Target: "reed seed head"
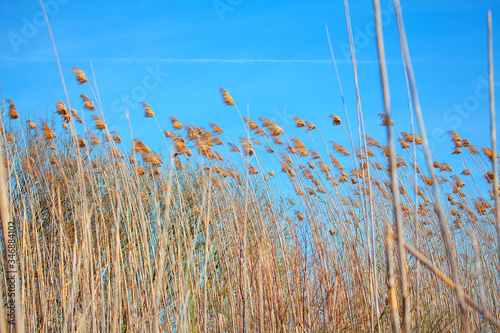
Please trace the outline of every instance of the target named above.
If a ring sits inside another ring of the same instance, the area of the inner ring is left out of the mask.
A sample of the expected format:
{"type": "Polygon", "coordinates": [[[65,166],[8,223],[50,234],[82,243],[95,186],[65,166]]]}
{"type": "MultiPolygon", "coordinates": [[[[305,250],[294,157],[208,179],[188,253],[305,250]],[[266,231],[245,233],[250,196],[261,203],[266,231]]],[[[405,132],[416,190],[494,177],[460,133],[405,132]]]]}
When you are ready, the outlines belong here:
{"type": "Polygon", "coordinates": [[[29,129],[35,129],[37,128],[36,124],[32,121],[28,120],[27,123],[29,129]]]}
{"type": "Polygon", "coordinates": [[[88,80],[85,75],[83,71],[75,67],[71,67],[70,69],[72,70],[78,83],[80,85],[85,83],[89,81],[88,80]]]}
{"type": "Polygon", "coordinates": [[[341,118],[339,116],[335,115],[330,115],[329,117],[332,119],[333,123],[334,126],[338,126],[341,125],[341,118]]]}
{"type": "Polygon", "coordinates": [[[393,126],[394,124],[392,120],[388,118],[386,114],[382,113],[377,114],[382,121],[381,127],[382,126],[393,126]]]}
{"type": "Polygon", "coordinates": [[[9,115],[10,119],[15,119],[19,118],[19,117],[15,104],[11,101],[13,100],[7,99],[6,102],[10,104],[9,107],[9,115]]]}
{"type": "Polygon", "coordinates": [[[231,106],[235,104],[233,99],[229,93],[223,88],[221,87],[219,90],[222,96],[224,104],[227,106],[231,106]]]}
{"type": "Polygon", "coordinates": [[[171,123],[173,127],[173,128],[178,130],[183,128],[182,124],[179,122],[177,118],[173,116],[169,116],[170,121],[171,119],[171,123]]]}
{"type": "Polygon", "coordinates": [[[144,115],[146,118],[150,117],[154,117],[154,113],[150,107],[146,102],[141,102],[141,103],[144,108],[144,115]]]}
{"type": "Polygon", "coordinates": [[[82,138],[78,138],[77,143],[78,141],[78,147],[80,148],[84,148],[88,145],[87,144],[86,140],[82,138]]]}
{"type": "Polygon", "coordinates": [[[53,130],[48,127],[47,123],[43,122],[45,123],[42,123],[42,128],[43,134],[46,140],[48,141],[53,139],[56,138],[56,134],[53,131],[53,130]]]}

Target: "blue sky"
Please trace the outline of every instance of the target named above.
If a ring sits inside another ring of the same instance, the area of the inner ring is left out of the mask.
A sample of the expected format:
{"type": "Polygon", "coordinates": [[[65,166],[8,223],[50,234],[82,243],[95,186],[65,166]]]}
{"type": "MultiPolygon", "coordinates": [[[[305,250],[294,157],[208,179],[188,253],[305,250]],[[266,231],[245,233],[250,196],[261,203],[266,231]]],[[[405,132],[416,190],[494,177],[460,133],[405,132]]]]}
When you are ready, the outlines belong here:
{"type": "MultiPolygon", "coordinates": [[[[92,62],[108,128],[118,131],[124,140],[129,139],[129,128],[123,112],[125,101],[129,101],[134,135],[153,148],[161,147],[163,140],[152,119],[144,119],[138,102],[145,100],[155,112],[162,129],[171,129],[167,116],[174,114],[182,123],[208,127],[208,122],[216,122],[234,139],[245,134],[235,109],[223,106],[217,88],[226,87],[244,114],[248,102],[251,118],[267,117],[276,121],[288,134],[304,138],[303,130],[295,129],[291,116],[295,115],[314,123],[327,138],[346,144],[345,135],[331,125],[328,115],[335,113],[345,118],[325,30],[327,22],[352,125],[356,118],[356,103],[352,69],[347,51],[348,41],[343,1],[310,1],[210,0],[196,1],[158,0],[113,2],[65,0],[45,1],[68,89],[72,108],[81,111],[80,93],[91,95],[89,87],[77,85],[70,70],[73,65],[83,70],[92,82],[92,62]]],[[[433,151],[443,161],[449,161],[452,145],[444,132],[452,129],[478,146],[489,146],[489,108],[487,94],[487,55],[486,12],[492,9],[496,71],[496,83],[500,82],[500,4],[493,0],[465,1],[439,0],[402,0],[407,34],[422,106],[433,151]]],[[[0,82],[3,97],[12,99],[21,113],[31,119],[51,115],[57,101],[65,101],[48,31],[42,20],[40,3],[33,1],[1,1],[2,22],[0,26],[0,82]]],[[[384,142],[385,133],[376,114],[383,112],[375,40],[371,32],[373,20],[372,1],[351,1],[350,11],[357,56],[361,99],[367,133],[384,142]]],[[[407,99],[395,18],[391,9],[392,1],[381,0],[385,21],[384,27],[393,117],[399,130],[410,131],[407,99]]]]}

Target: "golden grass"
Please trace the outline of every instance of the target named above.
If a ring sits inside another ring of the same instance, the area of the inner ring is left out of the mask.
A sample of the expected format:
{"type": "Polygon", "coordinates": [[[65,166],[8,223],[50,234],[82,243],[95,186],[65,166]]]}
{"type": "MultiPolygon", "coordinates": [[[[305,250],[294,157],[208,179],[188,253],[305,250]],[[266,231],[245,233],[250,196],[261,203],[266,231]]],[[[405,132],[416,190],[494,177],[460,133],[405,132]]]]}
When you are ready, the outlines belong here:
{"type": "MultiPolygon", "coordinates": [[[[101,116],[91,115],[98,133],[80,133],[75,141],[62,126],[75,121],[59,101],[54,111],[60,121],[41,120],[39,126],[28,120],[18,120],[2,132],[8,190],[12,214],[18,220],[23,309],[27,331],[73,330],[77,331],[120,330],[186,331],[190,330],[241,331],[244,326],[253,331],[321,331],[390,329],[391,323],[387,309],[385,224],[394,230],[393,207],[385,147],[373,138],[365,136],[372,152],[365,156],[357,147],[353,152],[337,143],[324,146],[321,133],[314,125],[295,117],[295,123],[311,135],[309,139],[290,136],[274,122],[262,117],[259,124],[246,118],[251,137],[232,144],[221,127],[211,122],[211,132],[199,126],[182,124],[177,118],[169,116],[173,128],[164,131],[174,158],[172,166],[164,166],[162,157],[137,138],[129,150],[116,132],[108,133],[101,116]],[[376,305],[382,310],[376,319],[372,315],[376,305]],[[375,289],[371,275],[378,281],[375,289]]],[[[443,198],[444,210],[457,252],[457,264],[465,294],[492,319],[499,316],[499,295],[494,228],[495,214],[491,197],[480,190],[490,183],[480,175],[489,172],[490,151],[483,149],[479,155],[464,149],[460,155],[450,155],[450,161],[460,161],[469,167],[459,176],[443,163],[434,163],[438,173],[434,179],[421,174],[423,182],[412,177],[414,165],[421,169],[411,153],[416,135],[401,132],[398,140],[413,145],[399,156],[396,170],[401,198],[402,223],[407,245],[411,244],[406,269],[413,330],[455,330],[461,326],[454,291],[440,233],[431,184],[436,183],[443,198]],[[472,238],[477,236],[477,246],[472,246],[472,238]]],[[[472,327],[480,328],[485,318],[477,312],[469,311],[472,327]]],[[[321,129],[326,133],[338,138],[335,127],[321,129]]],[[[401,300],[398,282],[391,297],[401,300]]],[[[332,116],[333,126],[341,125],[339,116],[332,116]]],[[[449,133],[456,147],[458,134],[449,133]]],[[[83,97],[82,109],[91,100],[83,97]]]]}
{"type": "MultiPolygon", "coordinates": [[[[395,5],[408,89],[415,106],[421,137],[414,131],[400,132],[390,117],[379,1],[374,0],[380,65],[384,89],[385,113],[378,115],[389,136],[385,145],[365,133],[357,80],[355,54],[351,48],[358,104],[359,148],[355,145],[345,105],[347,129],[339,116],[330,114],[332,125],[342,128],[351,147],[347,148],[323,135],[339,138],[337,127],[319,129],[313,123],[292,117],[304,137],[290,136],[276,123],[262,116],[259,123],[242,116],[229,92],[219,87],[224,105],[236,108],[246,133],[233,143],[218,124],[209,123],[211,131],[169,116],[172,130],[162,130],[150,106],[143,101],[144,116],[157,124],[169,154],[163,157],[137,138],[127,148],[119,134],[107,129],[99,99],[82,70],[72,67],[77,83],[90,85],[94,99],[82,94],[82,114],[57,101],[53,120],[40,120],[38,127],[33,121],[20,119],[15,104],[9,100],[2,101],[1,151],[6,188],[0,199],[4,236],[9,212],[17,224],[21,289],[15,296],[23,300],[16,331],[179,331],[285,331],[325,332],[334,331],[459,331],[500,329],[499,252],[494,238],[500,236],[496,142],[495,129],[492,125],[492,148],[478,148],[455,132],[449,132],[453,146],[449,164],[463,163],[464,167],[459,176],[446,162],[437,162],[429,151],[398,0],[395,5]],[[96,133],[89,131],[83,110],[98,111],[90,116],[96,133]],[[425,155],[429,173],[423,172],[416,155],[425,155]],[[402,154],[396,156],[393,137],[399,141],[402,154]],[[74,122],[83,124],[84,130],[78,134],[74,122]]],[[[492,79],[491,19],[489,15],[490,83],[492,79]]],[[[345,1],[347,23],[350,32],[349,8],[345,1]]],[[[52,38],[61,78],[62,71],[52,38]]]]}

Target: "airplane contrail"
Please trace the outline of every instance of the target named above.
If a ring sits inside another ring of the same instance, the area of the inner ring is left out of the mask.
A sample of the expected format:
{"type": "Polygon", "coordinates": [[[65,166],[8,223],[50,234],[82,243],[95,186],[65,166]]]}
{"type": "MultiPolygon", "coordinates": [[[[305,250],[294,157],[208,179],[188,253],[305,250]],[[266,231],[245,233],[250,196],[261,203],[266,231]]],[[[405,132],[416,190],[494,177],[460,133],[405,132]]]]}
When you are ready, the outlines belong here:
{"type": "MultiPolygon", "coordinates": [[[[62,57],[60,61],[86,61],[91,60],[95,62],[99,61],[117,63],[149,63],[153,62],[160,63],[177,63],[222,64],[299,64],[328,65],[334,62],[331,60],[299,59],[207,59],[163,58],[90,58],[68,58],[62,57]]],[[[0,57],[0,61],[21,62],[48,62],[55,61],[55,58],[51,57],[0,57]]],[[[378,60],[357,60],[357,64],[378,64],[378,60]]],[[[336,60],[337,63],[344,64],[351,64],[351,60],[336,60]]],[[[401,64],[401,60],[390,60],[386,63],[393,64],[401,64]]]]}

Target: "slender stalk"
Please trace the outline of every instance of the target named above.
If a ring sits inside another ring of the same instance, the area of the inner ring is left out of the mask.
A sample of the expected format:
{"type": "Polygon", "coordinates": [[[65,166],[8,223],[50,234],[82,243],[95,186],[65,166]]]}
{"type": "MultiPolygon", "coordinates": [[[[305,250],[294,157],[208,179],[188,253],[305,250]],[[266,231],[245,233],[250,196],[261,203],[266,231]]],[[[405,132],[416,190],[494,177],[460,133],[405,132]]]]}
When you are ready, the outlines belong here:
{"type": "MultiPolygon", "coordinates": [[[[0,163],[0,216],[2,223],[2,229],[3,233],[5,262],[4,264],[5,270],[5,278],[7,282],[7,292],[8,300],[7,304],[8,314],[7,318],[17,333],[25,332],[23,306],[21,300],[20,278],[23,278],[19,270],[18,253],[18,240],[16,234],[19,230],[14,219],[12,221],[9,209],[9,200],[6,187],[5,177],[6,171],[3,163],[0,163]]],[[[4,161],[3,154],[3,142],[0,146],[0,161],[4,161]]],[[[5,333],[5,321],[1,321],[0,325],[5,333]]],[[[3,308],[1,310],[3,315],[3,308]]]]}
{"type": "MultiPolygon", "coordinates": [[[[377,43],[381,78],[383,90],[384,109],[388,120],[387,129],[387,134],[389,147],[389,151],[391,187],[393,196],[394,219],[396,223],[396,228],[398,239],[399,264],[401,284],[401,289],[403,300],[403,332],[411,332],[411,323],[410,304],[408,292],[407,271],[407,255],[405,247],[405,239],[403,227],[397,174],[394,141],[392,132],[390,106],[389,88],[388,83],[383,36],[380,7],[379,0],[374,0],[375,16],[375,21],[377,36],[377,43]]],[[[387,224],[387,233],[391,227],[387,224]]],[[[397,330],[395,326],[393,330],[397,330]]]]}
{"type": "MultiPolygon", "coordinates": [[[[458,286],[453,280],[449,278],[440,270],[434,265],[421,253],[416,249],[407,243],[405,246],[407,250],[411,253],[423,264],[444,282],[450,287],[455,290],[458,286]]],[[[488,320],[498,329],[500,329],[500,323],[492,314],[488,313],[486,309],[480,305],[477,304],[471,297],[464,293],[464,301],[468,303],[471,307],[481,314],[488,320]]]]}
{"type": "Polygon", "coordinates": [[[460,278],[456,262],[455,250],[454,245],[446,219],[444,215],[439,186],[437,181],[436,181],[426,132],[418,95],[415,80],[414,74],[409,52],[400,4],[400,0],[394,0],[394,4],[398,26],[398,30],[405,60],[408,68],[408,75],[410,82],[412,97],[423,142],[425,155],[428,168],[433,184],[432,184],[436,208],[440,229],[444,239],[446,252],[453,279],[457,286],[455,290],[462,315],[462,329],[466,332],[470,332],[467,309],[463,296],[463,289],[460,282],[460,278]]]}
{"type": "Polygon", "coordinates": [[[491,137],[493,154],[492,159],[494,180],[493,185],[493,189],[495,205],[495,211],[497,235],[498,261],[500,268],[500,208],[498,170],[498,165],[496,131],[496,118],[495,111],[494,88],[494,79],[493,56],[492,27],[492,16],[491,11],[488,11],[487,17],[488,29],[488,57],[489,79],[490,110],[491,137]]]}
{"type": "MultiPolygon", "coordinates": [[[[367,241],[373,252],[367,251],[368,262],[370,271],[370,276],[371,280],[370,285],[370,291],[372,307],[372,327],[376,326],[381,329],[377,322],[375,325],[373,316],[375,315],[377,319],[380,317],[380,312],[378,304],[378,283],[376,277],[376,269],[377,261],[375,253],[374,215],[373,198],[371,194],[372,190],[371,168],[369,163],[370,159],[367,146],[365,129],[358,82],[357,67],[356,57],[354,43],[352,35],[352,29],[348,1],[346,0],[344,2],[346,14],[349,37],[351,57],[356,93],[356,100],[358,119],[358,123],[361,130],[358,129],[358,135],[360,152],[364,149],[364,153],[367,162],[365,167],[367,175],[367,179],[363,184],[368,186],[369,196],[368,198],[369,204],[368,206],[365,202],[362,206],[363,208],[367,206],[368,209],[363,209],[363,218],[365,222],[366,229],[371,231],[371,235],[367,235],[367,241]]],[[[359,183],[358,190],[361,189],[361,183],[359,183]]]]}

